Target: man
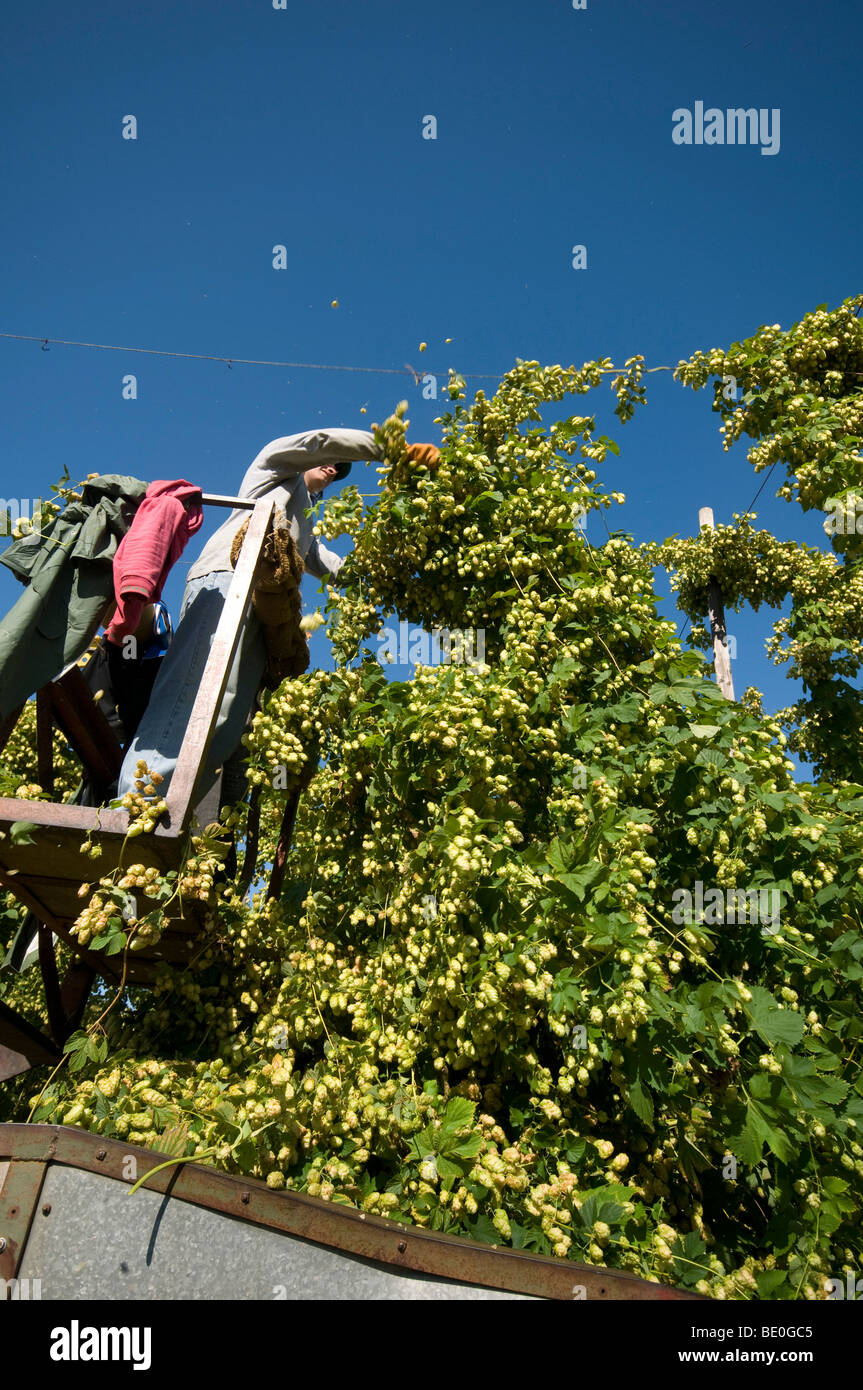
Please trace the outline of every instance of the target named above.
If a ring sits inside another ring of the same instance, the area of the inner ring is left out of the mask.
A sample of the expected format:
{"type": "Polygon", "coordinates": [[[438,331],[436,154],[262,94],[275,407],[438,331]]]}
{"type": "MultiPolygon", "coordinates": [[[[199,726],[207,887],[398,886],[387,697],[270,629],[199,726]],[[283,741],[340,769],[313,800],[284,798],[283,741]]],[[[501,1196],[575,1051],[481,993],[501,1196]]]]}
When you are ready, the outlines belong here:
{"type": "MultiPolygon", "coordinates": [[[[145,761],[150,772],[159,774],[158,796],[166,795],[233,574],[230,557],[232,540],[250,513],[236,509],[211,538],[189,572],[176,633],[164,660],[147,710],[125,755],[117,789],[120,798],[133,790],[138,760],[145,761]]],[[[313,519],[305,513],[333,481],[347,476],[353,460],[379,460],[382,456],[371,432],[337,428],[311,431],[273,440],[258,454],[243,479],[238,495],[244,498],[272,497],[282,511],[307,571],[317,578],[335,580],[344,561],[313,537],[313,519]]],[[[205,795],[220,768],[240,746],[242,735],[265,671],[267,657],[262,627],[254,612],[249,611],[232,664],[205,770],[197,788],[200,795],[205,795]]],[[[417,461],[432,462],[440,455],[434,445],[409,445],[408,454],[417,461]]]]}

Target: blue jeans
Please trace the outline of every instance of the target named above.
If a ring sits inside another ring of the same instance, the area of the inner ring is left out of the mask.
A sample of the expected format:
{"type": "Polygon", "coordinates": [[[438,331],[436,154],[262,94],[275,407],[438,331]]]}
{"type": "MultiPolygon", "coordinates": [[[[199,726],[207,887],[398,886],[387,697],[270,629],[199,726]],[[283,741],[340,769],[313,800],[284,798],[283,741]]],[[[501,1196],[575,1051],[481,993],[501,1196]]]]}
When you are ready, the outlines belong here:
{"type": "MultiPolygon", "coordinates": [[[[134,790],[135,764],[143,758],[150,771],[163,775],[157,794],[165,795],[170,783],[227,594],[234,577],[233,572],[216,571],[187,583],[176,632],[164,658],[146,711],[124,759],[119,778],[118,796],[134,790]]],[[[237,750],[265,670],[267,659],[263,630],[254,612],[250,610],[243,627],[217,720],[215,733],[196,793],[197,799],[206,794],[226,760],[237,750]]]]}

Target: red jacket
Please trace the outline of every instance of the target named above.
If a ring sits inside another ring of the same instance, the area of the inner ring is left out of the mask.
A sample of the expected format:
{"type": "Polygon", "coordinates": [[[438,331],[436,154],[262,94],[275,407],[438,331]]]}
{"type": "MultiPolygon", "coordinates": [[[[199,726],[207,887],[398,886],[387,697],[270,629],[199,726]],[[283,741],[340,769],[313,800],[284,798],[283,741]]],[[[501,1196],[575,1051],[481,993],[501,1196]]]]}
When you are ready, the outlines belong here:
{"type": "Polygon", "coordinates": [[[119,545],[113,563],[114,584],[117,609],[106,631],[107,640],[120,644],[126,635],[133,633],[139,624],[144,605],[159,598],[168,573],[185,548],[190,537],[201,528],[203,520],[202,489],[184,480],[153,482],[149,487],[135,514],[131,527],[119,545]]]}

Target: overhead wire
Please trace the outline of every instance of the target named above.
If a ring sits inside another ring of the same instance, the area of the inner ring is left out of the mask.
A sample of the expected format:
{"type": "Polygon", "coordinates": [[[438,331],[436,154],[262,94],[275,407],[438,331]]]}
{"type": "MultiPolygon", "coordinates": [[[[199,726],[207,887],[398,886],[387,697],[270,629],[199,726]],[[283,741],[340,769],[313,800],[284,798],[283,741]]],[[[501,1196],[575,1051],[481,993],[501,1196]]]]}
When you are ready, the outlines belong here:
{"type": "MultiPolygon", "coordinates": [[[[26,335],[0,331],[0,338],[40,343],[46,351],[50,344],[193,360],[218,362],[231,367],[235,365],[255,365],[293,369],[352,372],[372,374],[407,375],[417,378],[418,374],[413,368],[371,367],[352,365],[313,363],[283,360],[249,359],[239,357],[100,343],[76,340],[53,339],[39,335],[26,335]]],[[[490,373],[458,373],[476,379],[499,379],[498,375],[490,373]]]]}
{"type": "MultiPolygon", "coordinates": [[[[294,369],[352,372],[371,374],[408,375],[419,381],[421,377],[417,370],[407,365],[402,368],[314,363],[283,360],[254,359],[216,354],[208,354],[100,343],[78,340],[68,340],[0,331],[0,338],[38,343],[47,351],[50,345],[68,346],[193,360],[218,362],[231,367],[235,365],[255,365],[294,369]]],[[[460,372],[456,374],[465,379],[500,380],[505,373],[460,372]]],[[[658,366],[643,369],[645,373],[677,370],[669,366],[658,366]]],[[[598,368],[602,374],[621,373],[620,367],[598,368]]],[[[445,375],[439,371],[431,375],[445,375]]]]}
{"type": "MultiPolygon", "coordinates": [[[[54,338],[0,331],[0,338],[39,343],[44,351],[51,345],[76,347],[189,360],[218,362],[231,368],[235,365],[264,366],[296,370],[335,371],[366,374],[411,376],[418,385],[421,378],[417,370],[406,364],[403,368],[362,366],[347,364],[329,364],[269,359],[250,359],[241,357],[189,352],[54,338]]],[[[458,372],[458,376],[465,380],[500,380],[505,373],[458,372]]],[[[774,462],[747,509],[748,514],[776,467],[774,462]]],[[[642,374],[677,370],[671,366],[659,365],[652,367],[642,367],[642,374]]],[[[622,368],[613,367],[596,369],[602,374],[620,373],[622,368]]],[[[602,519],[609,537],[611,536],[604,513],[602,519]]],[[[443,375],[442,371],[430,374],[435,376],[443,375]]]]}
{"type": "MultiPolygon", "coordinates": [[[[0,330],[0,338],[19,341],[38,342],[46,352],[50,345],[67,346],[191,360],[220,362],[230,369],[235,365],[265,366],[296,370],[335,371],[365,374],[411,376],[417,386],[422,379],[417,370],[408,364],[401,368],[383,367],[370,367],[345,364],[328,364],[266,359],[251,359],[213,354],[192,353],[173,350],[133,347],[126,345],[96,343],[80,340],[53,339],[39,335],[18,334],[0,330]]],[[[778,459],[770,467],[746,510],[735,524],[735,529],[739,529],[743,518],[748,515],[776,468],[778,459]]],[[[506,373],[492,373],[460,372],[455,374],[463,380],[500,380],[506,373]]],[[[666,371],[675,372],[676,368],[664,364],[652,367],[641,367],[642,375],[666,371]]],[[[601,374],[620,373],[622,369],[617,367],[595,369],[601,374]]],[[[677,631],[676,638],[680,637],[686,622],[693,626],[686,614],[677,631]]],[[[609,539],[611,534],[604,514],[600,508],[600,514],[609,539]]],[[[427,372],[433,376],[442,376],[443,372],[427,372]]],[[[857,309],[856,318],[863,312],[862,305],[857,309]]],[[[852,373],[860,377],[863,373],[852,373]]]]}

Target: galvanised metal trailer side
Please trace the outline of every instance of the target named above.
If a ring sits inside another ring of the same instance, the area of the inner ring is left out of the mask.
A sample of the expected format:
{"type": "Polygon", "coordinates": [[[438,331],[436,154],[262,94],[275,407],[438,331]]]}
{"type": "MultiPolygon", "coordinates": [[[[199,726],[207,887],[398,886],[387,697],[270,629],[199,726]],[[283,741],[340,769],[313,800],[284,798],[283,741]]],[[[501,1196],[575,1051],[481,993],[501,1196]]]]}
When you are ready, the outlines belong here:
{"type": "Polygon", "coordinates": [[[700,1296],[620,1272],[478,1243],[432,1232],[297,1193],[272,1191],[263,1182],[224,1174],[199,1164],[173,1162],[130,1196],[130,1186],[166,1160],[164,1154],[72,1128],[5,1123],[0,1126],[0,1280],[6,1297],[54,1300],[421,1300],[425,1299],[700,1300],[700,1296]]]}

